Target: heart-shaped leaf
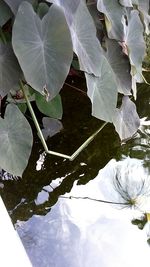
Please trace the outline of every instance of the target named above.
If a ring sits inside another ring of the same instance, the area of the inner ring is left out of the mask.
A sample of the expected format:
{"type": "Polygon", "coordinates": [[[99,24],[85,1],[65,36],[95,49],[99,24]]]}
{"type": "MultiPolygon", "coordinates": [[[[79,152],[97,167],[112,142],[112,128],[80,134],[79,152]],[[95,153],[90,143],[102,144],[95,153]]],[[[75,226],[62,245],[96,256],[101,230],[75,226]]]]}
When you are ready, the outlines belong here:
{"type": "Polygon", "coordinates": [[[47,137],[51,137],[53,136],[59,132],[63,129],[63,125],[62,124],[59,120],[51,118],[44,117],[42,121],[43,123],[44,129],[42,129],[43,134],[45,139],[49,138],[47,137]]]}
{"type": "Polygon", "coordinates": [[[80,66],[80,69],[90,74],[93,74],[98,77],[101,69],[100,64],[101,59],[102,51],[100,44],[96,36],[96,28],[93,20],[84,1],[80,0],[71,0],[73,1],[67,0],[54,0],[55,3],[63,8],[71,34],[74,52],[77,54],[80,66]]]}
{"type": "Polygon", "coordinates": [[[29,157],[31,152],[33,140],[31,128],[28,122],[22,113],[17,106],[13,104],[9,104],[6,109],[4,119],[0,118],[0,164],[1,168],[14,175],[18,176],[22,176],[22,174],[27,165],[29,157]]]}
{"type": "Polygon", "coordinates": [[[50,101],[46,101],[45,97],[42,95],[38,93],[36,93],[35,98],[38,109],[44,114],[48,116],[53,118],[60,119],[62,118],[62,114],[63,112],[61,99],[60,95],[58,95],[50,101]]]}
{"type": "Polygon", "coordinates": [[[49,10],[49,6],[45,3],[41,3],[38,5],[37,12],[37,13],[41,19],[47,14],[49,10]]]}
{"type": "Polygon", "coordinates": [[[119,4],[117,0],[98,0],[97,3],[97,7],[99,11],[105,14],[105,20],[108,34],[109,38],[110,38],[122,41],[124,36],[124,28],[122,22],[122,18],[125,14],[125,10],[124,7],[119,4]]]}
{"type": "Polygon", "coordinates": [[[5,45],[0,43],[0,94],[2,97],[6,95],[9,91],[17,86],[19,82],[19,78],[20,80],[22,76],[22,72],[19,65],[17,60],[10,45],[10,44],[5,45]]]}
{"type": "Polygon", "coordinates": [[[108,62],[104,56],[103,57],[103,62],[101,59],[101,70],[100,77],[95,77],[92,75],[86,74],[86,78],[88,90],[88,96],[90,97],[92,104],[92,115],[100,119],[105,121],[112,122],[112,118],[115,111],[116,106],[117,102],[117,84],[115,76],[108,62]]]}
{"type": "Polygon", "coordinates": [[[133,7],[132,2],[132,0],[119,0],[119,3],[124,6],[127,7],[133,7]]]}
{"type": "Polygon", "coordinates": [[[126,45],[127,45],[130,62],[133,67],[132,68],[132,75],[136,77],[137,82],[141,82],[142,80],[142,63],[145,53],[145,44],[143,34],[144,29],[141,21],[139,16],[139,12],[136,10],[132,10],[130,14],[128,16],[128,25],[126,25],[126,21],[124,19],[125,34],[125,38],[124,40],[126,45]],[[135,26],[136,24],[136,28],[135,26]]]}
{"type": "Polygon", "coordinates": [[[141,17],[141,19],[145,25],[145,33],[148,35],[150,32],[149,26],[150,22],[150,16],[149,12],[150,6],[150,1],[148,0],[120,0],[120,4],[126,7],[133,7],[133,5],[136,5],[141,14],[140,19],[141,17]]]}
{"type": "MultiPolygon", "coordinates": [[[[24,0],[12,0],[14,1],[10,0],[4,0],[10,8],[14,14],[16,14],[18,10],[19,6],[24,0]]],[[[26,1],[32,3],[33,5],[36,0],[26,0],[26,1]]]]}
{"type": "Polygon", "coordinates": [[[6,3],[2,0],[0,2],[0,26],[2,27],[12,16],[13,15],[10,9],[6,3]]]}
{"type": "Polygon", "coordinates": [[[126,95],[130,95],[131,93],[132,83],[130,71],[130,66],[128,57],[122,52],[122,49],[118,42],[114,40],[111,40],[107,38],[106,41],[107,53],[107,57],[110,64],[116,76],[116,78],[118,86],[118,92],[119,92],[126,95]]]}
{"type": "Polygon", "coordinates": [[[44,16],[42,21],[34,11],[32,5],[24,1],[20,6],[14,23],[13,30],[13,34],[12,41],[14,50],[25,76],[26,80],[31,87],[43,94],[47,94],[51,99],[57,95],[62,87],[67,75],[69,71],[72,60],[73,53],[72,49],[72,45],[70,33],[64,14],[61,8],[53,4],[50,8],[48,13],[44,16]]]}
{"type": "Polygon", "coordinates": [[[121,140],[125,140],[132,137],[136,132],[138,129],[140,125],[140,121],[139,117],[137,113],[135,104],[132,102],[128,96],[124,96],[122,100],[122,104],[119,110],[117,108],[115,114],[113,118],[113,123],[115,127],[115,128],[119,135],[121,140]]]}

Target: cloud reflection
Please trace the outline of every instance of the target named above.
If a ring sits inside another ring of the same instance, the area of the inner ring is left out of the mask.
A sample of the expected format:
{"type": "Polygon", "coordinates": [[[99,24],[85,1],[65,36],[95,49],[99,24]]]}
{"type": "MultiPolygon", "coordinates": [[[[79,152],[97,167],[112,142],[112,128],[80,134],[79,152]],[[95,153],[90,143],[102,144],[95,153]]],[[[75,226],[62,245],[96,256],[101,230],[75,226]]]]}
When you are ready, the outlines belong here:
{"type": "Polygon", "coordinates": [[[146,235],[145,231],[141,231],[130,223],[133,215],[130,209],[114,209],[114,205],[106,204],[88,199],[84,200],[81,197],[86,197],[116,201],[124,201],[124,195],[127,190],[129,197],[138,197],[140,191],[144,190],[142,195],[147,194],[145,182],[142,186],[136,184],[137,181],[140,182],[148,176],[148,174],[145,169],[143,170],[142,162],[132,160],[128,159],[117,163],[115,160],[111,160],[105,168],[100,171],[98,176],[85,185],[78,185],[75,183],[70,193],[64,195],[66,198],[60,198],[56,205],[52,207],[51,211],[44,216],[39,216],[35,215],[26,222],[22,222],[21,227],[18,223],[18,231],[27,250],[34,267],[111,267],[139,267],[148,265],[149,261],[149,247],[146,241],[146,235]],[[116,186],[116,171],[117,173],[117,183],[120,178],[121,187],[116,186]],[[74,198],[70,199],[69,196],[79,197],[79,199],[74,198]],[[28,235],[28,243],[26,240],[26,232],[28,235]],[[123,198],[120,189],[123,189],[123,198]],[[132,183],[128,177],[133,178],[132,183]],[[135,176],[135,170],[137,175],[135,176]]]}

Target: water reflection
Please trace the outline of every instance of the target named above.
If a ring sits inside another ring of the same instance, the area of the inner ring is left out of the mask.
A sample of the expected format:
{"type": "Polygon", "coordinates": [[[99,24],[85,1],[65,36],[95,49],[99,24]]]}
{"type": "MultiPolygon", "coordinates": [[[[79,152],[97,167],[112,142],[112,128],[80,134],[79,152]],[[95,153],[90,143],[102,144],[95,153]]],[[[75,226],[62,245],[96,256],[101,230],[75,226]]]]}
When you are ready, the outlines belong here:
{"type": "MultiPolygon", "coordinates": [[[[133,266],[140,267],[149,263],[149,247],[147,243],[147,235],[146,226],[142,232],[130,222],[145,212],[150,205],[149,200],[150,187],[149,186],[148,170],[142,164],[140,160],[127,158],[119,162],[112,160],[101,170],[96,178],[90,181],[85,185],[79,185],[75,181],[71,192],[59,197],[57,204],[44,216],[35,215],[26,222],[17,221],[16,227],[27,250],[34,267],[49,267],[53,266],[60,267],[100,267],[108,267],[112,266],[112,261],[114,267],[129,267],[133,266]],[[143,202],[138,202],[138,205],[133,205],[134,209],[126,209],[122,209],[122,205],[118,204],[119,209],[113,208],[117,205],[103,203],[99,201],[90,200],[92,199],[103,200],[115,202],[123,202],[128,206],[125,202],[125,194],[132,199],[140,195],[148,197],[148,206],[144,206],[143,202]],[[119,178],[120,184],[116,186],[119,178]]],[[[52,185],[46,189],[45,193],[52,190],[52,185]]],[[[55,182],[54,187],[59,185],[55,182]]]]}
{"type": "MultiPolygon", "coordinates": [[[[146,241],[150,236],[150,231],[145,212],[149,211],[149,201],[144,202],[143,197],[149,198],[149,183],[150,165],[150,133],[149,129],[150,111],[150,96],[148,87],[138,93],[137,105],[141,120],[141,127],[133,139],[121,144],[119,139],[112,126],[108,124],[89,146],[72,162],[51,156],[40,157],[43,151],[39,140],[35,140],[33,151],[29,165],[21,180],[2,180],[0,186],[0,192],[15,225],[31,258],[34,267],[98,267],[128,267],[148,265],[149,248],[146,241]],[[119,204],[111,204],[100,202],[103,200],[119,204]],[[134,177],[127,183],[129,175],[134,177]],[[131,208],[131,206],[138,208],[138,210],[131,208]],[[142,198],[138,197],[142,194],[142,198]]],[[[68,93],[63,95],[64,111],[63,123],[65,131],[49,140],[49,149],[70,154],[80,145],[100,126],[101,122],[91,117],[90,104],[86,98],[77,93],[74,98],[71,88],[64,88],[68,93]]]]}
{"type": "Polygon", "coordinates": [[[100,176],[102,176],[101,181],[101,189],[104,195],[104,198],[108,199],[112,201],[123,203],[127,207],[137,209],[144,213],[150,213],[150,177],[149,170],[143,166],[144,162],[143,160],[133,159],[129,158],[129,157],[122,161],[118,162],[114,161],[116,160],[111,160],[107,166],[100,172],[100,176]]]}

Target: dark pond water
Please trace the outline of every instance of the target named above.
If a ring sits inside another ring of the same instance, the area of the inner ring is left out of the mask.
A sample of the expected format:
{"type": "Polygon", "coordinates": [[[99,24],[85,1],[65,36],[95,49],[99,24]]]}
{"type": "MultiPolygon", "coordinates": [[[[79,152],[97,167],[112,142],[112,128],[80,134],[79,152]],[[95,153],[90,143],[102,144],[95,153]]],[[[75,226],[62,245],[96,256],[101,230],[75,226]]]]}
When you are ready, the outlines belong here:
{"type": "MultiPolygon", "coordinates": [[[[148,243],[150,233],[145,212],[150,212],[150,204],[148,196],[150,196],[150,94],[150,87],[141,84],[138,91],[137,108],[143,125],[133,139],[122,145],[111,123],[107,125],[78,157],[73,161],[47,155],[40,170],[36,170],[37,162],[43,151],[40,141],[35,136],[35,142],[29,165],[21,179],[2,181],[0,192],[14,224],[19,234],[34,267],[113,267],[148,266],[150,251],[148,243]],[[135,201],[139,211],[130,208],[131,202],[135,201]],[[99,200],[114,202],[114,204],[104,203],[99,200]],[[122,179],[119,185],[117,178],[122,179]]],[[[61,93],[64,105],[64,111],[63,122],[64,130],[48,141],[49,149],[70,155],[96,130],[102,125],[100,121],[90,116],[90,103],[86,96],[71,88],[66,86],[61,93]]]]}

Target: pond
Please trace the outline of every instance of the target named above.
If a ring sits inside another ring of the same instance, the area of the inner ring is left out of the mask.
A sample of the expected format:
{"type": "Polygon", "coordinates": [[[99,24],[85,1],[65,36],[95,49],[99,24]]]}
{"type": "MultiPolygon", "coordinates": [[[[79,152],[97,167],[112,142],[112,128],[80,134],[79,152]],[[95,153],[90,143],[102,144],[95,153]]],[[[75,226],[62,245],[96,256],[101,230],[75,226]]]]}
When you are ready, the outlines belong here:
{"type": "MultiPolygon", "coordinates": [[[[112,124],[107,124],[103,129],[76,159],[72,161],[48,155],[44,158],[41,167],[37,171],[37,163],[44,150],[37,136],[35,136],[35,141],[29,165],[21,179],[1,179],[1,185],[0,192],[14,225],[20,236],[31,261],[34,267],[111,267],[148,266],[150,250],[148,243],[150,236],[149,224],[144,210],[150,213],[150,133],[150,87],[145,84],[139,86],[136,104],[141,119],[142,125],[136,135],[125,143],[121,144],[112,124]],[[132,182],[128,181],[131,175],[132,182]]],[[[62,96],[64,111],[62,123],[64,128],[60,133],[48,140],[48,146],[52,150],[70,155],[95,131],[101,126],[102,122],[92,117],[90,103],[85,94],[66,85],[62,91],[62,96]]],[[[71,80],[73,86],[78,86],[78,81],[71,80]]],[[[80,87],[84,87],[84,82],[80,87]]]]}

